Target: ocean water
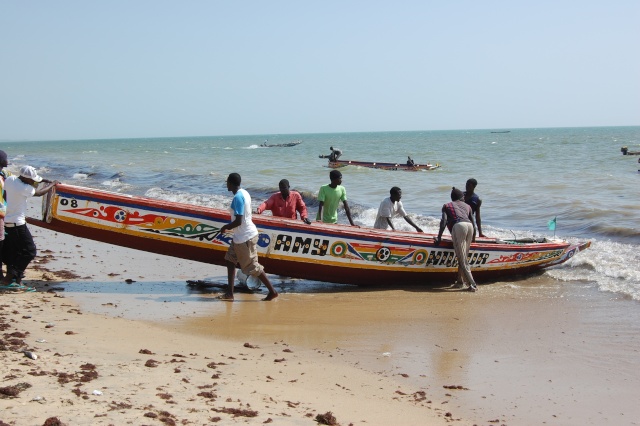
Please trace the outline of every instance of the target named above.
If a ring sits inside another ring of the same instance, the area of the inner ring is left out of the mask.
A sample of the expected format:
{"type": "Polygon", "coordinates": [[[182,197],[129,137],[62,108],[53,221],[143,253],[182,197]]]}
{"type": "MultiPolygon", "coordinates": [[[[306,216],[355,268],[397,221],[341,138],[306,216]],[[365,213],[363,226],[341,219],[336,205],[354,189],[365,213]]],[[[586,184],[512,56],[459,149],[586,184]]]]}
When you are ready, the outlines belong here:
{"type": "MultiPolygon", "coordinates": [[[[557,216],[556,236],[570,240],[592,240],[592,247],[576,256],[566,264],[548,270],[544,273],[558,282],[587,282],[601,290],[640,301],[640,166],[637,156],[622,156],[620,148],[627,145],[631,151],[640,151],[640,127],[605,127],[595,128],[518,129],[476,130],[233,136],[57,141],[3,141],[0,146],[9,156],[11,171],[27,164],[36,167],[43,176],[70,184],[227,209],[232,195],[226,190],[225,179],[230,172],[242,174],[244,188],[250,192],[256,206],[278,189],[278,180],[285,178],[302,194],[313,218],[317,210],[317,193],[320,186],[329,182],[326,160],[317,157],[328,153],[331,145],[344,151],[340,159],[404,163],[409,155],[418,163],[438,163],[443,167],[434,171],[412,172],[388,171],[349,167],[341,169],[354,221],[363,226],[373,226],[379,204],[393,186],[402,187],[404,207],[426,232],[437,232],[442,204],[448,201],[452,185],[463,189],[467,179],[473,177],[479,181],[476,191],[483,200],[482,214],[484,234],[498,237],[553,236],[546,223],[557,216]],[[286,143],[301,140],[297,147],[267,148],[259,146],[266,141],[270,144],[286,143]]],[[[412,230],[401,218],[396,223],[398,228],[412,230]]],[[[341,211],[341,222],[348,223],[341,211]]]]}

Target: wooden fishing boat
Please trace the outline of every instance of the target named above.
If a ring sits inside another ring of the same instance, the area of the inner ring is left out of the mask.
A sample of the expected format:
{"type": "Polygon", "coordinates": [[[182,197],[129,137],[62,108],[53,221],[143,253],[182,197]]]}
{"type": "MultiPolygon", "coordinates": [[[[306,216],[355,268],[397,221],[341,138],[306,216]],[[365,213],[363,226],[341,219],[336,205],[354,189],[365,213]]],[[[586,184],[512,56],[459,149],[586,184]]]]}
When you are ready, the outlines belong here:
{"type": "Polygon", "coordinates": [[[640,151],[630,151],[629,152],[628,147],[624,146],[620,148],[623,155],[640,155],[640,151]]]}
{"type": "Polygon", "coordinates": [[[328,167],[333,168],[338,168],[348,166],[356,166],[377,169],[390,170],[413,171],[435,170],[441,167],[439,163],[434,165],[430,164],[419,164],[409,165],[405,163],[395,163],[373,162],[369,162],[346,160],[338,160],[334,161],[329,161],[328,167]]]}
{"type": "MultiPolygon", "coordinates": [[[[433,234],[387,231],[334,224],[313,223],[308,225],[301,221],[254,214],[253,219],[259,230],[259,258],[268,273],[311,280],[361,285],[383,285],[428,284],[438,282],[452,282],[456,279],[457,264],[451,241],[445,237],[439,246],[435,245],[433,234]]],[[[151,199],[58,183],[43,199],[43,219],[29,218],[29,223],[60,232],[107,243],[200,262],[223,265],[231,235],[219,233],[219,229],[231,219],[225,210],[151,199]]],[[[590,242],[574,244],[562,240],[538,239],[503,241],[486,238],[472,244],[469,259],[474,277],[480,282],[528,273],[562,263],[589,246],[590,242]]]]}
{"type": "Polygon", "coordinates": [[[296,141],[294,142],[278,144],[268,144],[265,142],[260,146],[262,147],[291,147],[296,146],[302,143],[302,141],[296,141]]]}

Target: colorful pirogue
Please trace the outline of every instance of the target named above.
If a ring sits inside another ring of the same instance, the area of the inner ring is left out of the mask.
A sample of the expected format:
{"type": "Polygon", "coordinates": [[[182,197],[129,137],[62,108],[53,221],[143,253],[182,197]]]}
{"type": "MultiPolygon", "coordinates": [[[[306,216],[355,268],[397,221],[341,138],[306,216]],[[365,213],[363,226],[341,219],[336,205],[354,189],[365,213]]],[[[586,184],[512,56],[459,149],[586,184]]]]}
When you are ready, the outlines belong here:
{"type": "MultiPolygon", "coordinates": [[[[386,231],[366,228],[316,223],[307,225],[300,221],[254,214],[253,219],[259,230],[259,258],[268,273],[311,280],[361,285],[425,284],[455,280],[457,264],[450,240],[445,240],[438,246],[434,245],[434,235],[410,232],[386,231]]],[[[212,264],[223,265],[230,237],[219,233],[220,227],[229,221],[229,213],[224,210],[126,195],[88,188],[59,184],[45,196],[43,203],[43,219],[28,218],[30,223],[60,232],[121,246],[212,264]]],[[[494,239],[482,239],[471,246],[469,258],[476,281],[488,281],[527,273],[562,263],[589,246],[590,242],[572,244],[565,241],[543,239],[503,241],[494,239]]]]}
{"type": "Polygon", "coordinates": [[[440,164],[417,164],[409,165],[405,163],[370,162],[347,160],[336,160],[334,161],[329,161],[328,166],[330,168],[338,168],[348,166],[353,166],[377,169],[388,170],[415,171],[419,171],[434,170],[440,168],[440,164]]]}

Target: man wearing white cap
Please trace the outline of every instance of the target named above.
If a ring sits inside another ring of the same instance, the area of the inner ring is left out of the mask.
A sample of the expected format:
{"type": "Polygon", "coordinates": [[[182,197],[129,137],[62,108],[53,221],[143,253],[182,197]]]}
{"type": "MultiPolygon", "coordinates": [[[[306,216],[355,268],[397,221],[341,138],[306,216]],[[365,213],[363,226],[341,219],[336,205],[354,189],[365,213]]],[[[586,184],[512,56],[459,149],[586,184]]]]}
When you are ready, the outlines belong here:
{"type": "Polygon", "coordinates": [[[2,271],[2,249],[5,237],[4,224],[4,218],[6,214],[6,201],[4,197],[4,179],[11,174],[3,169],[8,166],[8,160],[6,152],[0,149],[0,279],[4,278],[2,271]]]}
{"type": "Polygon", "coordinates": [[[33,196],[42,196],[59,181],[52,182],[42,178],[32,166],[22,166],[19,176],[13,175],[9,176],[5,179],[4,188],[6,193],[7,209],[5,217],[5,238],[3,259],[7,266],[7,272],[2,282],[7,284],[14,280],[17,284],[21,284],[25,269],[37,253],[35,244],[26,223],[27,200],[33,196]],[[48,184],[38,188],[39,182],[44,182],[48,184]]]}

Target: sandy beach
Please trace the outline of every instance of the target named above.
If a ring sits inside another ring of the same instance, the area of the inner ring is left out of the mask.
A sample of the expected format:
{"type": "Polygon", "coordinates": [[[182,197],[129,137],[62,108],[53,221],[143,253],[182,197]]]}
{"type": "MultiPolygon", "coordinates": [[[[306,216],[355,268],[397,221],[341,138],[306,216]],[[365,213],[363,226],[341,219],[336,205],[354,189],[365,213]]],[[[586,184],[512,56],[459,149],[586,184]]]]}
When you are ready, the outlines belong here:
{"type": "Polygon", "coordinates": [[[2,380],[0,392],[0,424],[31,425],[56,424],[253,424],[304,425],[308,424],[429,425],[449,424],[526,425],[639,424],[640,412],[637,395],[640,388],[640,316],[636,302],[601,292],[586,282],[580,290],[540,275],[516,281],[481,286],[476,294],[444,288],[409,288],[377,289],[327,285],[298,286],[295,280],[274,276],[273,281],[281,295],[275,302],[262,302],[259,294],[238,294],[234,303],[218,301],[219,288],[186,286],[186,280],[205,278],[224,283],[227,271],[221,267],[188,262],[79,239],[30,226],[40,253],[29,269],[28,283],[38,292],[14,294],[0,293],[2,380]]]}

